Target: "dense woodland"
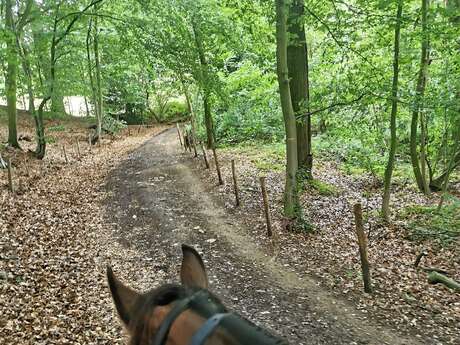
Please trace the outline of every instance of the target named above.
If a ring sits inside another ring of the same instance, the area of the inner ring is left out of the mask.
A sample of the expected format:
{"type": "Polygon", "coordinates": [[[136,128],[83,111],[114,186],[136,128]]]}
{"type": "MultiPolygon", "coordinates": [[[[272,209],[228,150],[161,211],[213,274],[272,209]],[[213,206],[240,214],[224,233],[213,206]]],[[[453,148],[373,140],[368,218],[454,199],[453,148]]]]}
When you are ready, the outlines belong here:
{"type": "MultiPolygon", "coordinates": [[[[302,206],[301,198],[310,185],[321,191],[330,187],[317,179],[317,162],[335,161],[346,176],[366,176],[379,195],[378,224],[391,224],[400,214],[391,196],[395,189],[406,189],[429,199],[429,207],[417,210],[436,231],[426,236],[448,246],[459,237],[460,99],[460,0],[401,0],[387,1],[365,0],[118,0],[0,0],[0,102],[7,106],[0,113],[0,121],[8,125],[8,137],[1,138],[0,153],[21,148],[17,109],[22,103],[35,127],[33,159],[42,160],[47,157],[47,145],[54,142],[45,120],[70,118],[64,103],[69,96],[83,99],[84,108],[80,115],[90,129],[90,143],[95,146],[104,136],[115,134],[130,125],[178,123],[194,145],[202,143],[209,149],[268,148],[275,158],[268,164],[271,169],[281,159],[284,173],[282,211],[285,231],[307,234],[316,232],[311,216],[302,206]]],[[[0,167],[7,165],[0,154],[0,167]]]]}
{"type": "Polygon", "coordinates": [[[385,182],[382,215],[388,220],[391,181],[395,167],[402,174],[411,175],[421,193],[447,189],[449,180],[460,163],[459,131],[459,1],[343,2],[278,1],[276,11],[271,1],[126,1],[115,3],[100,1],[18,1],[3,0],[2,5],[2,67],[5,73],[2,91],[8,105],[8,145],[19,148],[16,120],[16,100],[25,98],[36,125],[36,157],[41,160],[46,154],[46,130],[43,123],[44,116],[65,116],[64,96],[84,96],[88,114],[96,118],[95,144],[103,129],[115,130],[127,124],[180,119],[190,121],[194,136],[206,141],[209,148],[215,145],[235,145],[246,142],[286,142],[287,171],[285,213],[290,218],[301,218],[297,205],[297,180],[314,177],[314,156],[326,153],[337,156],[354,169],[360,169],[385,182]]]}

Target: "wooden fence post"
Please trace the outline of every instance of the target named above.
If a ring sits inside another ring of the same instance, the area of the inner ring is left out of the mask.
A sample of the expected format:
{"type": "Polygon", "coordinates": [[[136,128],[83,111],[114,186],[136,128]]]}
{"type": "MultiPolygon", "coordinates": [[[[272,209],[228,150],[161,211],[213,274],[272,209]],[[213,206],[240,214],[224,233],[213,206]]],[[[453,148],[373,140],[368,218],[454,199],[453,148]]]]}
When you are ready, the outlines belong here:
{"type": "Polygon", "coordinates": [[[176,127],[178,135],[178,136],[180,143],[181,147],[183,147],[184,146],[182,140],[181,132],[179,126],[178,122],[177,124],[176,122],[176,127]]]}
{"type": "Polygon", "coordinates": [[[219,163],[215,147],[212,148],[212,149],[215,162],[216,169],[218,177],[219,185],[223,185],[224,183],[222,177],[219,163]]]}
{"type": "Polygon", "coordinates": [[[29,178],[30,175],[30,171],[28,161],[27,159],[24,159],[24,164],[26,171],[26,173],[29,178]]]}
{"type": "Polygon", "coordinates": [[[361,262],[362,274],[364,285],[364,290],[367,294],[372,292],[370,276],[369,265],[367,253],[367,241],[366,236],[364,232],[362,210],[361,203],[354,204],[354,213],[356,228],[356,232],[358,240],[359,250],[361,262]]]}
{"type": "Polygon", "coordinates": [[[13,193],[15,192],[14,188],[13,177],[13,169],[11,161],[11,158],[8,158],[7,162],[8,178],[9,186],[9,190],[12,194],[13,193]]]}
{"type": "Polygon", "coordinates": [[[240,206],[239,190],[238,187],[236,171],[235,166],[235,161],[233,160],[231,160],[231,164],[233,180],[235,197],[236,202],[236,206],[240,206]]]}
{"type": "Polygon", "coordinates": [[[205,165],[206,169],[209,169],[210,167],[208,160],[206,151],[202,143],[200,144],[202,149],[204,161],[205,161],[205,165]]]}
{"type": "Polygon", "coordinates": [[[261,189],[263,200],[265,216],[266,220],[267,232],[267,236],[270,237],[272,236],[272,230],[271,217],[268,199],[268,196],[266,188],[265,177],[260,177],[260,181],[261,189]]]}
{"type": "Polygon", "coordinates": [[[78,160],[79,159],[81,159],[81,153],[80,146],[78,138],[76,143],[77,145],[78,160]]]}
{"type": "Polygon", "coordinates": [[[65,145],[62,145],[63,153],[66,163],[69,163],[66,151],[65,145]]]}

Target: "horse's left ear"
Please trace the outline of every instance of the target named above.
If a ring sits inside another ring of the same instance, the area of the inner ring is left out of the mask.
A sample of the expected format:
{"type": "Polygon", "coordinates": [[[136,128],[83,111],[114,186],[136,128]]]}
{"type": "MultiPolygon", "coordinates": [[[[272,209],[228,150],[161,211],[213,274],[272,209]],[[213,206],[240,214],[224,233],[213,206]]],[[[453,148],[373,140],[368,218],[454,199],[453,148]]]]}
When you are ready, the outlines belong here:
{"type": "Polygon", "coordinates": [[[208,287],[208,280],[204,264],[202,258],[194,248],[186,245],[182,245],[182,249],[183,257],[180,275],[182,284],[191,287],[197,287],[207,289],[208,287]]]}
{"type": "Polygon", "coordinates": [[[136,291],[125,285],[119,280],[115,276],[110,266],[107,266],[107,275],[109,287],[117,310],[119,315],[125,326],[128,326],[134,315],[134,307],[139,298],[142,298],[142,294],[141,294],[136,291]]]}

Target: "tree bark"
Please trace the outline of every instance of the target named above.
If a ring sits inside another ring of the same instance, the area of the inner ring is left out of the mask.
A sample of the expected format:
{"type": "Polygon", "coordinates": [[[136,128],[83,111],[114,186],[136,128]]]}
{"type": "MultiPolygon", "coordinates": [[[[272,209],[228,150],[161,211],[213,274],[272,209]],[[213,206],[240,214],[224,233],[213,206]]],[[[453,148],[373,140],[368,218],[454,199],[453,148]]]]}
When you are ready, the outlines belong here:
{"type": "Polygon", "coordinates": [[[196,118],[192,103],[188,89],[185,83],[182,75],[180,75],[180,79],[183,89],[184,94],[186,99],[187,105],[190,115],[190,119],[192,134],[192,143],[194,151],[194,157],[198,156],[196,145],[196,118]]]}
{"type": "Polygon", "coordinates": [[[6,54],[7,62],[7,69],[5,77],[5,87],[7,104],[8,124],[8,144],[13,147],[20,148],[17,136],[17,110],[16,106],[17,100],[17,76],[18,56],[15,27],[13,15],[13,8],[14,4],[12,0],[5,0],[5,18],[6,38],[7,50],[6,54]]]}
{"type": "MultiPolygon", "coordinates": [[[[421,54],[419,73],[416,89],[416,98],[413,113],[412,112],[410,139],[410,150],[411,162],[416,182],[419,189],[426,194],[428,194],[429,190],[424,167],[424,157],[421,157],[422,161],[420,163],[419,154],[417,149],[418,145],[417,138],[417,131],[419,124],[419,117],[423,100],[427,79],[427,72],[430,52],[429,49],[429,45],[427,25],[427,13],[429,5],[428,0],[422,0],[422,31],[421,54]]],[[[421,155],[423,155],[425,151],[424,121],[420,121],[422,136],[420,145],[421,147],[421,155]]]]}
{"type": "Polygon", "coordinates": [[[282,111],[284,119],[286,136],[286,175],[284,199],[284,213],[286,217],[293,219],[297,218],[299,207],[297,188],[297,171],[298,167],[296,123],[291,98],[289,83],[287,51],[287,18],[286,14],[287,8],[285,0],[276,0],[276,33],[277,49],[276,53],[277,59],[277,71],[282,111]]]}
{"type": "Polygon", "coordinates": [[[390,128],[391,134],[390,145],[390,149],[387,166],[386,166],[384,178],[384,191],[382,203],[382,216],[386,222],[389,220],[389,205],[391,189],[391,183],[395,160],[397,142],[396,123],[398,100],[398,90],[399,68],[400,33],[402,12],[403,0],[398,0],[395,28],[394,50],[393,71],[392,94],[392,106],[390,118],[390,128]]]}
{"type": "Polygon", "coordinates": [[[195,45],[197,50],[200,63],[200,69],[198,74],[203,91],[203,96],[204,116],[207,138],[207,148],[211,149],[215,147],[214,127],[212,115],[211,113],[210,94],[208,83],[209,82],[207,64],[205,53],[201,36],[199,29],[195,21],[192,19],[192,27],[195,41],[195,45]]]}
{"type": "Polygon", "coordinates": [[[298,164],[300,169],[304,170],[308,179],[312,179],[312,164],[311,139],[311,117],[308,113],[309,89],[308,58],[307,47],[304,24],[304,0],[292,0],[290,7],[290,14],[288,18],[289,41],[287,49],[288,67],[290,82],[290,88],[292,104],[296,118],[297,146],[298,164]]]}
{"type": "Polygon", "coordinates": [[[94,11],[96,15],[94,19],[94,33],[93,40],[94,56],[96,71],[96,85],[97,91],[96,96],[97,104],[96,102],[97,112],[97,127],[96,136],[98,140],[101,139],[102,130],[103,108],[102,88],[101,83],[101,72],[99,50],[99,45],[98,18],[97,14],[98,10],[98,5],[94,5],[94,11]]]}

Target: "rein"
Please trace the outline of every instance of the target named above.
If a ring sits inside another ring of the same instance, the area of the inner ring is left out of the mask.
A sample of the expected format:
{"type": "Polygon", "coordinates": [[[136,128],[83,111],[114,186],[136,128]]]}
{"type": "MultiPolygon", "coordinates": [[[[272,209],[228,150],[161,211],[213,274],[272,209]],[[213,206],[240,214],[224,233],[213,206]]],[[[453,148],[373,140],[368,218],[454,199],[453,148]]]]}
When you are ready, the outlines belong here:
{"type": "Polygon", "coordinates": [[[207,319],[201,327],[195,333],[190,340],[189,345],[203,345],[209,337],[218,326],[222,326],[232,335],[237,336],[238,344],[253,345],[261,344],[268,345],[277,345],[288,344],[284,341],[274,337],[266,331],[233,313],[227,313],[224,307],[218,305],[213,302],[209,293],[204,290],[200,290],[178,301],[162,323],[158,331],[151,341],[150,345],[165,345],[172,325],[182,312],[186,310],[191,309],[207,319]]]}

